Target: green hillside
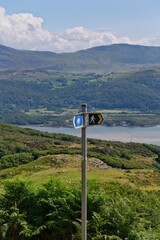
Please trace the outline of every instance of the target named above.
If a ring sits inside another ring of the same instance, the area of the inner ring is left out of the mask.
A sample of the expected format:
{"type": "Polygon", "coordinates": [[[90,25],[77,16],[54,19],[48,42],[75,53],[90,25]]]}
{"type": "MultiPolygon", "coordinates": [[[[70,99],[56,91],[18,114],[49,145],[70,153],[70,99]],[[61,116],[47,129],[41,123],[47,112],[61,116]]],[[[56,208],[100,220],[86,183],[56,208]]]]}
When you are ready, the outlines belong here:
{"type": "MultiPolygon", "coordinates": [[[[145,69],[108,74],[97,74],[91,73],[85,74],[76,74],[46,71],[31,70],[15,71],[8,71],[8,70],[0,72],[0,88],[1,92],[0,97],[0,119],[3,121],[16,124],[46,124],[54,126],[65,126],[67,121],[73,118],[73,109],[78,109],[84,101],[87,103],[89,110],[93,109],[98,110],[115,110],[128,111],[132,110],[133,112],[138,111],[142,114],[147,113],[143,122],[141,117],[137,116],[133,119],[133,115],[118,115],[117,117],[113,116],[110,122],[104,122],[104,124],[110,125],[114,124],[118,125],[124,121],[129,125],[154,125],[159,124],[160,94],[160,71],[156,68],[152,68],[150,69],[145,69]]],[[[107,118],[108,120],[111,116],[110,114],[107,118]]]]}
{"type": "Polygon", "coordinates": [[[65,71],[76,72],[81,71],[93,72],[97,71],[102,72],[108,72],[113,70],[117,70],[125,68],[131,68],[148,64],[149,65],[160,64],[160,47],[150,47],[134,45],[122,44],[115,44],[113,45],[96,47],[85,50],[72,53],[66,53],[58,54],[51,52],[25,51],[12,49],[1,45],[0,48],[0,68],[3,69],[41,69],[46,70],[65,71]]]}
{"type": "MultiPolygon", "coordinates": [[[[23,171],[19,165],[28,164],[30,165],[25,165],[27,172],[29,166],[30,174],[35,171],[35,165],[42,166],[36,170],[40,171],[46,169],[47,164],[47,169],[56,166],[56,160],[53,160],[64,154],[61,162],[60,160],[60,165],[57,162],[57,166],[67,163],[69,158],[73,159],[74,155],[78,156],[81,152],[81,146],[79,138],[62,134],[53,134],[41,132],[31,129],[26,129],[9,125],[4,123],[0,123],[0,133],[1,131],[0,140],[0,165],[1,175],[2,179],[10,176],[13,177],[11,173],[13,171],[13,175],[23,171]],[[9,168],[9,171],[3,171],[3,170],[9,168]],[[43,165],[45,165],[45,168],[43,169],[43,165]]],[[[113,168],[126,169],[144,169],[157,170],[159,169],[160,147],[158,146],[144,144],[130,143],[111,142],[89,139],[88,142],[88,157],[97,159],[97,161],[103,162],[109,166],[113,168]]],[[[95,163],[96,166],[96,160],[95,163]]]]}
{"type": "MultiPolygon", "coordinates": [[[[0,123],[0,189],[1,193],[0,198],[0,239],[5,240],[29,240],[51,239],[62,240],[81,239],[81,157],[81,142],[79,138],[61,134],[53,134],[45,133],[34,130],[17,127],[4,123],[0,123]]],[[[159,196],[160,186],[160,173],[159,171],[160,147],[152,145],[131,143],[110,142],[90,139],[88,139],[88,152],[87,167],[88,191],[87,201],[88,205],[87,222],[87,227],[88,239],[100,240],[107,239],[114,239],[121,240],[128,239],[159,240],[160,226],[159,222],[160,214],[160,200],[159,196]]]]}
{"type": "Polygon", "coordinates": [[[97,47],[73,53],[58,54],[50,52],[20,51],[0,45],[0,120],[11,123],[18,124],[45,124],[55,126],[66,126],[74,114],[69,114],[75,110],[77,111],[83,102],[87,103],[89,109],[99,110],[106,110],[137,111],[144,116],[125,115],[109,116],[109,121],[103,123],[109,125],[119,125],[125,121],[127,125],[132,126],[144,124],[144,126],[159,124],[160,94],[160,73],[159,69],[160,59],[160,47],[154,47],[138,46],[123,44],[116,44],[114,45],[97,47]]]}

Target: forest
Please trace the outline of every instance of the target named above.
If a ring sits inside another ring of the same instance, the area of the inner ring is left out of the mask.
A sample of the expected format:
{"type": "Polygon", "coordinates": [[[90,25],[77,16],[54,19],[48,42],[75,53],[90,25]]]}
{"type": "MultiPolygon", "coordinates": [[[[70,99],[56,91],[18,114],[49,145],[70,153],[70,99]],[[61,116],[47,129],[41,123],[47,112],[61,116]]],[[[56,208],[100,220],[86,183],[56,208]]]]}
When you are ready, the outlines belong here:
{"type": "MultiPolygon", "coordinates": [[[[0,198],[0,239],[9,240],[25,240],[29,239],[34,240],[46,239],[65,240],[81,240],[81,141],[79,138],[63,134],[54,134],[42,132],[31,129],[22,128],[0,122],[0,189],[1,193],[0,198]]],[[[87,220],[87,235],[88,239],[99,240],[109,239],[120,240],[156,240],[160,239],[160,147],[155,145],[132,143],[125,143],[88,139],[88,179],[87,183],[88,187],[87,201],[88,205],[87,220]]]]}
{"type": "Polygon", "coordinates": [[[26,79],[24,81],[20,75],[18,79],[9,79],[1,80],[0,82],[1,96],[0,94],[1,113],[5,113],[13,111],[25,111],[32,109],[46,108],[49,110],[59,111],[64,108],[76,108],[81,105],[82,102],[86,102],[90,107],[94,107],[96,109],[125,109],[158,111],[160,99],[159,91],[160,87],[160,81],[159,79],[160,75],[159,71],[154,70],[150,71],[148,70],[138,72],[121,74],[119,73],[103,75],[103,74],[72,74],[62,77],[62,73],[47,73],[44,75],[37,72],[37,75],[30,76],[30,72],[26,75],[26,79]],[[36,80],[36,77],[41,79],[36,80]],[[43,78],[45,75],[45,82],[43,78]]]}
{"type": "Polygon", "coordinates": [[[34,70],[10,71],[8,70],[0,72],[0,92],[0,119],[5,122],[22,125],[37,124],[42,124],[54,126],[67,126],[66,122],[70,121],[73,116],[69,113],[74,110],[78,110],[83,102],[86,102],[89,110],[114,110],[121,111],[122,114],[112,115],[107,116],[108,121],[104,121],[104,124],[113,126],[114,125],[121,125],[121,123],[125,121],[128,126],[138,126],[136,125],[150,126],[159,124],[160,94],[159,96],[160,82],[160,74],[158,69],[142,70],[106,74],[90,73],[66,73],[50,71],[34,70]],[[132,113],[138,113],[135,117],[134,114],[124,114],[132,111],[132,113]]]}

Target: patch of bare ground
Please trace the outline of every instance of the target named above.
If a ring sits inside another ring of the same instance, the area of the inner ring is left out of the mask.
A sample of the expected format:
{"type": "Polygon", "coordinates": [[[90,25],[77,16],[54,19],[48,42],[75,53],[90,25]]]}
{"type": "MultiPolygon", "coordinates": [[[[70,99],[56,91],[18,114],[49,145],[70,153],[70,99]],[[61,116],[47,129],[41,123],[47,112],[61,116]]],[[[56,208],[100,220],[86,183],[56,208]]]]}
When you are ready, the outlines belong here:
{"type": "Polygon", "coordinates": [[[88,159],[89,165],[90,165],[94,167],[94,168],[103,169],[108,169],[112,168],[112,167],[108,165],[101,160],[97,158],[90,158],[88,159]]]}
{"type": "MultiPolygon", "coordinates": [[[[67,164],[67,166],[76,167],[81,167],[82,156],[80,155],[72,155],[64,154],[60,154],[55,156],[52,158],[52,163],[54,163],[59,165],[63,165],[63,166],[67,164]]],[[[91,157],[93,158],[88,158],[87,160],[88,168],[91,169],[89,168],[104,169],[108,169],[112,168],[112,167],[108,165],[101,160],[97,158],[91,157]]]]}

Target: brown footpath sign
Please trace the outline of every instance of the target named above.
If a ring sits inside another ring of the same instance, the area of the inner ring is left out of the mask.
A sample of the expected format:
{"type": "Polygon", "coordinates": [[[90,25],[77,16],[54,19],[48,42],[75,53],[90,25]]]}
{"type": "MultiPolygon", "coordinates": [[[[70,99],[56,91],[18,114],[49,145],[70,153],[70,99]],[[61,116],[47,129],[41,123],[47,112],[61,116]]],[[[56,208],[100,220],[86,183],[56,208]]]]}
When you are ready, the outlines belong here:
{"type": "Polygon", "coordinates": [[[88,116],[88,124],[89,126],[94,125],[101,125],[101,124],[103,121],[103,117],[101,113],[89,113],[88,116]]]}

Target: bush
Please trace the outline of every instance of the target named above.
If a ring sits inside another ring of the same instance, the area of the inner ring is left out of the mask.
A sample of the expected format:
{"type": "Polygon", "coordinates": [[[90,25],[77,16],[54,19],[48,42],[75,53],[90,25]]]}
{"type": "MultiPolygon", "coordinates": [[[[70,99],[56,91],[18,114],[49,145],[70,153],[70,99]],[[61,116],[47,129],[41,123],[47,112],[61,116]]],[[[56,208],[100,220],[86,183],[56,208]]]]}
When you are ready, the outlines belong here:
{"type": "Polygon", "coordinates": [[[15,167],[29,162],[34,160],[34,158],[32,154],[30,153],[17,153],[8,155],[2,157],[0,163],[0,168],[1,170],[6,168],[15,167]]]}

